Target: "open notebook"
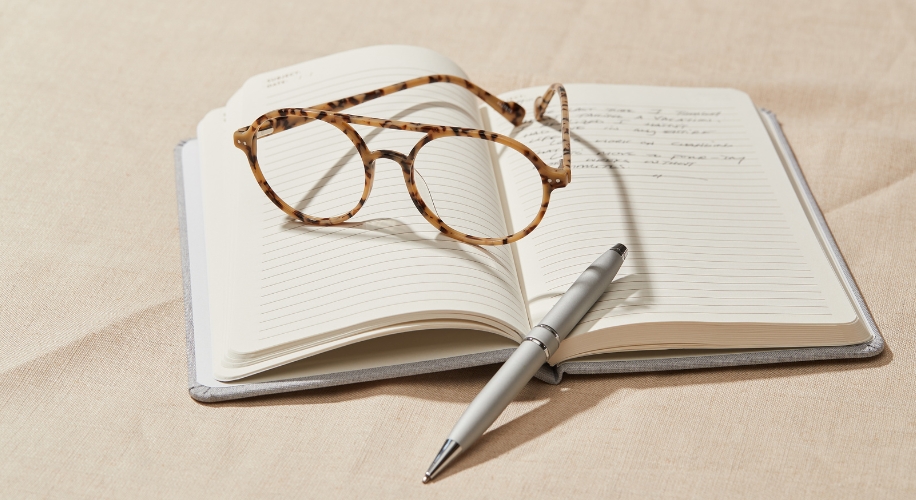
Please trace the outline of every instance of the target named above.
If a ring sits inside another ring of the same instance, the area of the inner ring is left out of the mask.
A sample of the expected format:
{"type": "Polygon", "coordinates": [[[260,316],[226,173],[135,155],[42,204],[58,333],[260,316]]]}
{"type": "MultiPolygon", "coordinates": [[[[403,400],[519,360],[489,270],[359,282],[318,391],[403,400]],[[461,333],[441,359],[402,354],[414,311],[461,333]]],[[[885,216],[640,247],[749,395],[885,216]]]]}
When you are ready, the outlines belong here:
{"type": "MultiPolygon", "coordinates": [[[[395,163],[379,160],[371,197],[356,217],[344,226],[313,227],[291,220],[262,193],[242,153],[233,147],[231,134],[270,109],[304,107],[432,73],[467,77],[457,65],[435,52],[416,47],[378,46],[338,54],[250,78],[223,108],[212,111],[198,125],[198,138],[176,149],[188,320],[189,385],[196,400],[213,401],[501,362],[588,264],[616,242],[625,243],[631,252],[614,283],[537,375],[555,383],[566,373],[607,373],[870,356],[880,353],[884,345],[772,114],[759,113],[747,95],[730,89],[568,84],[572,137],[572,183],[553,193],[546,218],[532,234],[512,245],[480,248],[442,236],[414,208],[395,163]]],[[[524,124],[515,128],[461,87],[435,84],[404,91],[346,110],[364,116],[492,130],[515,138],[535,150],[548,164],[558,165],[560,136],[549,121],[532,121],[532,102],[545,88],[520,89],[500,96],[530,110],[524,124]]],[[[487,143],[451,153],[467,170],[454,187],[473,190],[475,204],[488,222],[513,232],[530,221],[520,212],[540,197],[540,178],[530,175],[530,164],[487,143]]],[[[358,128],[371,148],[409,152],[422,133],[358,128]]],[[[285,153],[305,159],[328,144],[326,137],[289,134],[285,153]]],[[[556,102],[546,113],[558,118],[556,102]]]]}

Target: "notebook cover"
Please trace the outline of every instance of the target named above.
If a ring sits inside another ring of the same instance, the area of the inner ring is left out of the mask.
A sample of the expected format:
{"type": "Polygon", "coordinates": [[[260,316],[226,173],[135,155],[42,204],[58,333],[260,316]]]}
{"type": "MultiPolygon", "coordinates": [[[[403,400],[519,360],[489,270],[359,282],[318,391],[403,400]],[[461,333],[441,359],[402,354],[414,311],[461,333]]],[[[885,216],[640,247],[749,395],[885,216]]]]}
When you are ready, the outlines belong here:
{"type": "MultiPolygon", "coordinates": [[[[175,149],[176,179],[185,309],[186,341],[189,393],[195,400],[208,403],[271,394],[407,376],[503,362],[514,349],[502,349],[488,352],[374,368],[266,382],[250,382],[221,383],[206,373],[209,369],[209,335],[206,304],[198,304],[196,330],[192,282],[206,285],[206,270],[203,244],[202,207],[189,205],[185,196],[186,190],[200,190],[198,171],[193,169],[186,171],[183,165],[198,161],[198,145],[196,139],[181,142],[175,149]]],[[[871,342],[849,346],[762,350],[721,353],[711,350],[684,356],[647,359],[633,359],[609,361],[569,361],[554,367],[545,364],[535,376],[545,382],[555,384],[560,382],[564,374],[589,374],[645,372],[850,358],[875,356],[884,350],[884,342],[824,220],[774,114],[761,109],[761,115],[778,149],[789,167],[792,179],[820,230],[824,242],[840,264],[841,278],[852,291],[855,305],[873,336],[871,342]]]]}

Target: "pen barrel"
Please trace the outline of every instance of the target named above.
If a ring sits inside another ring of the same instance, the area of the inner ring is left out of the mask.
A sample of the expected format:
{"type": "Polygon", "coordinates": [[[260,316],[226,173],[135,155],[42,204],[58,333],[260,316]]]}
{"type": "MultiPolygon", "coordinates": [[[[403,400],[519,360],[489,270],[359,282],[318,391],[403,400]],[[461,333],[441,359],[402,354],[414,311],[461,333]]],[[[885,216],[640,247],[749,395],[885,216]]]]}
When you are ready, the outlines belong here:
{"type": "Polygon", "coordinates": [[[514,352],[466,409],[447,438],[458,442],[462,448],[467,448],[482,435],[499,416],[545,362],[545,353],[537,344],[529,341],[522,343],[514,352]]]}
{"type": "Polygon", "coordinates": [[[423,483],[433,478],[464,449],[468,448],[488,429],[539,369],[558,348],[561,340],[565,338],[606,290],[627,256],[627,248],[621,244],[617,244],[597,259],[572,285],[542,320],[540,324],[536,325],[463,413],[424,476],[423,483]]]}
{"type": "Polygon", "coordinates": [[[618,245],[608,250],[590,265],[575,281],[539,323],[552,327],[559,336],[559,340],[563,340],[581,320],[610,285],[624,261],[627,253],[626,247],[622,245],[618,245]]]}
{"type": "Polygon", "coordinates": [[[627,253],[626,246],[617,245],[597,258],[575,281],[567,291],[520,345],[486,385],[461,416],[447,439],[457,442],[464,450],[480,437],[499,416],[546,361],[545,354],[556,352],[560,340],[564,339],[606,290],[622,265],[627,253]],[[554,337],[553,332],[541,325],[546,325],[555,330],[559,338],[554,337]]]}

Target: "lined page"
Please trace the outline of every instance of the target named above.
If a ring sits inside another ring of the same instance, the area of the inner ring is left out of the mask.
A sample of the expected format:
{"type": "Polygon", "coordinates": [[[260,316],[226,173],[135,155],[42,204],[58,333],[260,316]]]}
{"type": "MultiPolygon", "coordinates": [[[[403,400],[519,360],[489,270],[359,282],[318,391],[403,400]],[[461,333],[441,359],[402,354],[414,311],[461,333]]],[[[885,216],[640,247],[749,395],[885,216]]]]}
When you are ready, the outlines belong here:
{"type": "MultiPolygon", "coordinates": [[[[270,202],[251,175],[243,153],[234,154],[230,168],[245,171],[238,181],[238,253],[232,282],[243,283],[232,333],[224,364],[242,366],[387,325],[428,320],[472,321],[510,337],[529,327],[512,253],[508,247],[476,247],[448,238],[422,218],[409,197],[399,165],[387,160],[377,160],[372,193],[356,217],[341,226],[313,227],[292,220],[270,202]]],[[[372,47],[262,75],[247,82],[227,106],[227,120],[233,130],[267,111],[282,107],[303,107],[374,89],[426,74],[443,73],[464,76],[456,65],[428,50],[405,47],[372,47]]],[[[435,84],[405,91],[351,108],[348,113],[389,119],[480,128],[478,100],[466,90],[453,85],[435,84]]],[[[483,194],[478,201],[487,223],[506,225],[486,144],[452,152],[467,166],[453,188],[471,187],[483,194]]],[[[355,126],[371,150],[388,149],[407,154],[423,134],[355,126]]],[[[288,155],[304,158],[321,153],[324,138],[296,135],[296,129],[278,134],[288,155]]]]}
{"type": "MultiPolygon", "coordinates": [[[[745,94],[729,89],[690,89],[571,84],[568,88],[572,131],[572,183],[553,193],[544,222],[531,235],[517,244],[532,321],[542,317],[590,262],[615,243],[624,243],[631,250],[620,275],[572,335],[630,323],[659,322],[776,323],[847,323],[856,320],[855,312],[819,245],[751,101],[745,94]]],[[[513,226],[525,225],[511,210],[540,197],[539,182],[529,176],[530,165],[516,161],[500,161],[513,226]]],[[[560,164],[560,136],[556,123],[528,123],[516,128],[494,126],[533,148],[550,165],[560,164]]],[[[544,89],[529,89],[502,96],[529,106],[544,89]]],[[[558,104],[552,103],[547,115],[558,118],[558,104]]]]}

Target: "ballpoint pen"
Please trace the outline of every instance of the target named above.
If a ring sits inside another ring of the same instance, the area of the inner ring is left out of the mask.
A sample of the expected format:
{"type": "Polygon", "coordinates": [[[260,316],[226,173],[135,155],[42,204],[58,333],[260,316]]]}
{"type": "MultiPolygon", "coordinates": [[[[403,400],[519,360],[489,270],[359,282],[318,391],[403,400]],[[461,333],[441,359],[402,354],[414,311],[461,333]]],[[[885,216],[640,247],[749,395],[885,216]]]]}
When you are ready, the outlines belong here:
{"type": "Polygon", "coordinates": [[[424,484],[432,479],[462,452],[472,445],[498,417],[565,338],[605,291],[613,280],[629,252],[623,244],[617,244],[603,254],[582,273],[544,317],[529,333],[524,340],[471,403],[459,419],[423,477],[424,484]]]}

